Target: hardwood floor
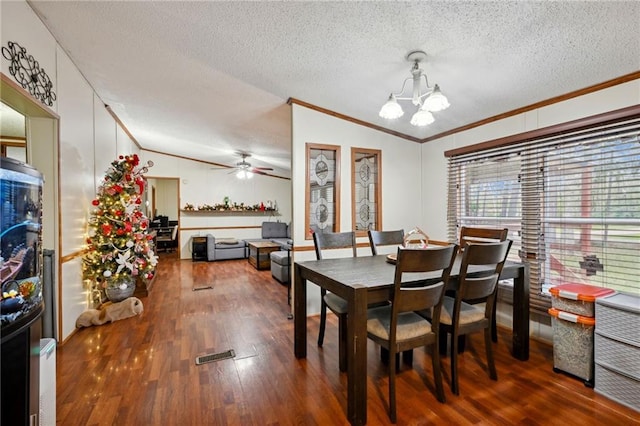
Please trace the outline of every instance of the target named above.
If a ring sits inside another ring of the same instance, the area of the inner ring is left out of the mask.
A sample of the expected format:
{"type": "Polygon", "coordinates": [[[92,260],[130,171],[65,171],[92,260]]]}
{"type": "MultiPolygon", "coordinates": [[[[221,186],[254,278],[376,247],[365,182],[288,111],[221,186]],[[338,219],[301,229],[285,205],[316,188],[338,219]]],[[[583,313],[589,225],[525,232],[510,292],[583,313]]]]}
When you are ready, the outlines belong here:
{"type": "MultiPolygon", "coordinates": [[[[316,348],[318,317],[309,318],[308,359],[296,360],[293,351],[293,321],[288,320],[287,289],[272,278],[269,271],[257,271],[242,259],[207,263],[176,259],[176,254],[162,254],[153,288],[148,296],[142,299],[145,311],[139,316],[104,325],[81,329],[57,349],[57,424],[66,425],[346,425],[346,375],[338,372],[337,319],[329,314],[324,347],[316,348]],[[195,366],[196,356],[235,350],[236,357],[195,366]],[[213,289],[192,290],[209,284],[213,289]]],[[[498,382],[491,381],[484,369],[484,349],[481,335],[473,336],[459,359],[460,377],[460,396],[452,395],[449,384],[449,358],[442,359],[447,402],[443,405],[436,400],[432,380],[431,361],[422,349],[415,350],[413,367],[402,365],[397,378],[397,396],[398,424],[548,425],[552,424],[609,425],[640,424],[640,414],[597,394],[580,381],[552,371],[553,361],[551,347],[531,340],[531,359],[524,363],[509,356],[509,336],[502,331],[495,347],[498,382]]],[[[380,362],[377,347],[368,341],[368,425],[389,425],[387,413],[388,379],[386,366],[380,362]]]]}

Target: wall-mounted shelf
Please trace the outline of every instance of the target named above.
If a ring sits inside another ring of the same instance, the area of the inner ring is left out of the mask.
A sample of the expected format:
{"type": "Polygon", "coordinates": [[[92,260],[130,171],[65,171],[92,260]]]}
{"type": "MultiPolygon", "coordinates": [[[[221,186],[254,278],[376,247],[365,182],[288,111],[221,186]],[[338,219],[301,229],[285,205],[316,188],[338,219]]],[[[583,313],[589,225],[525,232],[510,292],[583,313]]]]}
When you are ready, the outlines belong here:
{"type": "Polygon", "coordinates": [[[190,210],[180,209],[181,214],[207,215],[228,216],[233,216],[237,215],[244,216],[280,216],[280,212],[272,210],[267,211],[251,210],[244,211],[238,210],[222,210],[224,211],[216,210],[190,210]]]}

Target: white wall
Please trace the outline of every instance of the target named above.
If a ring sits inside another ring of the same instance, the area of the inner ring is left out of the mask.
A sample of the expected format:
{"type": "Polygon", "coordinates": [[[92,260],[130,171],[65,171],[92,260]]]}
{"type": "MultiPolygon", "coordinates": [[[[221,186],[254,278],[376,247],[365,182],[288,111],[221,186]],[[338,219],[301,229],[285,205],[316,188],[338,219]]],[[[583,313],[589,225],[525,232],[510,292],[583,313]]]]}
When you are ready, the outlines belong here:
{"type": "MultiPolygon", "coordinates": [[[[294,261],[315,259],[312,240],[305,240],[305,209],[306,143],[337,145],[341,147],[340,224],[340,231],[352,230],[351,147],[357,147],[381,150],[382,167],[382,229],[403,229],[407,231],[415,226],[426,227],[431,213],[424,214],[421,205],[422,182],[421,175],[421,150],[419,144],[365,127],[294,104],[292,110],[292,137],[293,215],[294,261]]],[[[320,308],[320,292],[315,284],[309,284],[307,307],[309,314],[319,313],[320,308]]],[[[359,249],[358,255],[371,255],[368,247],[359,249]]],[[[359,243],[368,243],[368,238],[358,238],[359,243]]]]}
{"type": "Polygon", "coordinates": [[[143,150],[140,155],[145,164],[149,159],[155,164],[149,169],[148,176],[179,178],[180,233],[179,238],[181,258],[186,259],[191,257],[190,241],[192,236],[211,234],[217,237],[232,237],[240,239],[261,237],[261,225],[263,221],[281,221],[287,223],[291,222],[292,215],[291,202],[291,180],[259,175],[247,180],[239,180],[227,170],[212,169],[212,165],[202,162],[185,159],[143,150]],[[233,202],[255,205],[269,201],[276,202],[278,206],[277,214],[268,213],[238,215],[201,212],[190,213],[182,211],[186,203],[196,206],[206,204],[213,205],[222,203],[226,195],[233,202]]]}
{"type": "MultiPolygon", "coordinates": [[[[33,56],[51,79],[57,98],[51,109],[59,115],[59,123],[42,119],[32,120],[30,126],[31,136],[39,139],[32,144],[35,150],[30,157],[43,167],[47,181],[44,189],[43,200],[46,204],[44,209],[56,209],[54,217],[59,217],[58,223],[52,223],[50,216],[42,222],[47,229],[43,230],[45,247],[54,249],[58,262],[57,281],[60,306],[56,307],[60,315],[58,339],[65,340],[75,329],[75,320],[88,306],[88,299],[81,272],[81,253],[85,246],[87,226],[91,201],[95,196],[97,186],[110,162],[116,159],[116,153],[130,153],[138,151],[135,145],[123,131],[116,132],[116,122],[104,110],[103,104],[67,55],[25,1],[4,1],[0,3],[1,17],[1,31],[3,47],[9,41],[17,42],[33,56]],[[59,145],[55,146],[55,141],[59,134],[59,145]],[[52,234],[51,228],[59,226],[52,234]]],[[[9,61],[3,60],[1,71],[13,80],[9,70],[9,61]]]]}

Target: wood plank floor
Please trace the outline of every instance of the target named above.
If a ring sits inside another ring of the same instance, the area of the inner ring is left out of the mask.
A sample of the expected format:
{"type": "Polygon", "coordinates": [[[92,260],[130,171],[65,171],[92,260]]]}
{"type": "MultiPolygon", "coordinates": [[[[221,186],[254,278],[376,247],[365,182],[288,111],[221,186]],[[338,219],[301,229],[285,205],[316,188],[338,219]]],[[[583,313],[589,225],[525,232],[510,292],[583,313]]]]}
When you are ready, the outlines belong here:
{"type": "MultiPolygon", "coordinates": [[[[207,263],[176,259],[175,254],[163,254],[151,294],[143,299],[144,311],[140,316],[105,325],[81,329],[57,349],[57,424],[66,425],[346,425],[346,375],[338,372],[337,320],[330,314],[324,348],[316,348],[318,317],[309,318],[308,359],[298,360],[293,355],[293,322],[288,320],[287,289],[272,278],[269,271],[257,271],[242,259],[207,263]],[[229,350],[235,350],[236,357],[196,366],[195,357],[229,350]],[[209,286],[213,289],[193,291],[194,287],[209,286]]],[[[444,405],[435,400],[430,360],[422,349],[415,351],[413,367],[402,366],[397,383],[398,424],[417,425],[429,424],[620,425],[640,424],[640,414],[597,394],[580,381],[552,371],[552,349],[532,340],[530,361],[524,363],[510,357],[508,333],[501,329],[499,341],[495,346],[498,382],[491,381],[484,369],[484,348],[481,336],[473,336],[460,360],[460,396],[453,395],[448,384],[450,363],[448,357],[442,360],[447,401],[444,405]]],[[[389,425],[386,403],[388,393],[387,368],[380,362],[376,346],[369,341],[368,372],[368,425],[389,425]]]]}

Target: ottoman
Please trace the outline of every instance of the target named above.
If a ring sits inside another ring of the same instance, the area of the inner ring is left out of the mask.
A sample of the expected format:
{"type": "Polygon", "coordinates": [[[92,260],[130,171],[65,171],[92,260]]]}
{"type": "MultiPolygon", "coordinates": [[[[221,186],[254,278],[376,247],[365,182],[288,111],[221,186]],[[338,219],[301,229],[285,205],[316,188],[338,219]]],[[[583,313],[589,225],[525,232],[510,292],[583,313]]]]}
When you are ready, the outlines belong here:
{"type": "Polygon", "coordinates": [[[275,251],[270,253],[270,257],[271,263],[270,262],[271,273],[273,277],[281,283],[289,283],[290,275],[290,252],[286,250],[282,250],[280,251],[275,251]]]}

